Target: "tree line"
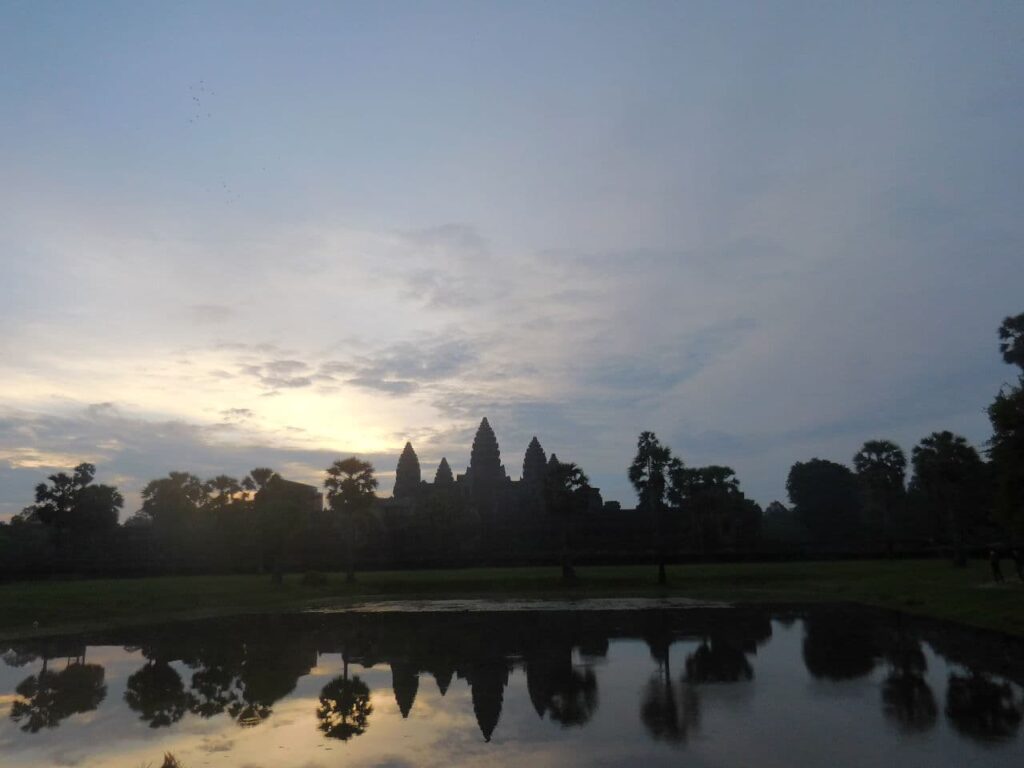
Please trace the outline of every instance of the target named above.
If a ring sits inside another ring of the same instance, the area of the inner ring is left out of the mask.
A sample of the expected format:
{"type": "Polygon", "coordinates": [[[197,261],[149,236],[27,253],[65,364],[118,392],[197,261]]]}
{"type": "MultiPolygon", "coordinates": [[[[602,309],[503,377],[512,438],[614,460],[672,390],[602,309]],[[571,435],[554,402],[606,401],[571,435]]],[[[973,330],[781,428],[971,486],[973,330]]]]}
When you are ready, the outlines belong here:
{"type": "MultiPolygon", "coordinates": [[[[1016,383],[1004,385],[987,410],[994,430],[984,458],[965,438],[948,431],[933,432],[914,446],[909,456],[891,440],[867,440],[848,465],[816,457],[793,464],[786,483],[790,506],[775,501],[764,510],[743,494],[735,470],[726,466],[689,467],[651,431],[642,432],[627,473],[639,500],[634,512],[593,512],[589,479],[581,467],[552,455],[543,471],[540,505],[550,523],[543,542],[528,542],[513,559],[531,548],[535,557],[559,562],[564,580],[573,581],[578,557],[656,557],[659,583],[666,580],[666,563],[684,555],[709,556],[747,552],[902,552],[947,547],[957,565],[964,563],[970,548],[1001,541],[1017,543],[1024,533],[1024,314],[1006,318],[999,329],[999,348],[1005,362],[1020,369],[1016,383]]],[[[484,563],[498,553],[480,550],[479,515],[451,483],[440,483],[417,519],[397,521],[374,513],[378,483],[373,465],[354,456],[334,462],[324,473],[325,507],[268,467],[255,468],[241,479],[222,474],[205,481],[190,472],[173,471],[143,487],[141,508],[119,526],[124,497],[115,486],[95,483],[96,468],[89,462],[53,475],[35,488],[35,502],[0,529],[0,567],[8,571],[99,570],[119,557],[128,564],[112,570],[260,570],[280,579],[286,567],[344,567],[352,580],[358,559],[374,566],[414,561],[441,564],[475,556],[484,563]]]]}
{"type": "MultiPolygon", "coordinates": [[[[642,640],[654,665],[640,665],[635,713],[652,740],[684,744],[702,731],[702,700],[716,689],[757,679],[757,654],[773,637],[772,613],[749,607],[726,612],[696,608],[674,616],[655,612],[597,613],[583,622],[567,612],[484,614],[414,614],[311,617],[248,617],[197,623],[181,634],[142,627],[92,639],[46,637],[0,645],[0,658],[8,668],[25,668],[25,676],[10,693],[9,720],[27,735],[59,727],[72,717],[112,705],[111,690],[117,690],[134,716],[153,730],[168,729],[187,719],[227,718],[241,727],[258,727],[272,720],[325,654],[340,654],[341,670],[323,685],[314,703],[317,728],[326,737],[345,741],[362,735],[376,723],[383,690],[375,697],[359,673],[368,668],[390,667],[392,695],[403,720],[413,715],[418,692],[431,679],[443,698],[455,680],[464,680],[481,738],[488,741],[498,729],[504,707],[516,706],[508,687],[513,669],[524,673],[529,706],[540,717],[565,728],[587,727],[601,707],[598,659],[606,659],[612,643],[622,639],[642,640]],[[103,664],[87,655],[97,645],[124,647],[143,656],[121,686],[109,685],[103,664]]],[[[1018,734],[1024,710],[1014,674],[978,635],[947,627],[918,627],[904,619],[819,607],[800,613],[802,665],[815,680],[838,682],[862,679],[878,671],[879,705],[887,721],[905,733],[925,734],[938,725],[941,714],[960,735],[984,744],[1009,742],[1018,734]],[[948,665],[944,703],[928,681],[924,642],[948,665]]],[[[796,615],[774,616],[788,625],[796,615]]]]}

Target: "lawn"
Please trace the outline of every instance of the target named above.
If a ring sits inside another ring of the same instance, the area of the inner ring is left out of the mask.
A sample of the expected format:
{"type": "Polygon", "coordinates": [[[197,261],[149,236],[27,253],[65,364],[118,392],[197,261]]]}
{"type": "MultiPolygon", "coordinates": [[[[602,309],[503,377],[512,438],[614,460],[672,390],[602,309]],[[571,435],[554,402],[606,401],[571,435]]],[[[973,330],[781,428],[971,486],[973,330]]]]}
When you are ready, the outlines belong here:
{"type": "Polygon", "coordinates": [[[965,569],[955,569],[942,560],[863,561],[679,565],[669,567],[669,586],[658,588],[654,566],[580,567],[578,585],[563,587],[555,567],[363,572],[355,584],[345,584],[344,574],[328,574],[325,585],[306,586],[298,575],[291,575],[279,586],[268,577],[251,575],[187,576],[108,580],[56,580],[0,584],[0,638],[181,618],[248,612],[270,612],[322,605],[345,605],[367,599],[473,597],[531,597],[543,599],[613,596],[655,597],[664,595],[735,602],[851,602],[890,608],[1024,636],[1024,586],[1012,575],[1004,585],[992,585],[987,563],[975,562],[965,569]]]}

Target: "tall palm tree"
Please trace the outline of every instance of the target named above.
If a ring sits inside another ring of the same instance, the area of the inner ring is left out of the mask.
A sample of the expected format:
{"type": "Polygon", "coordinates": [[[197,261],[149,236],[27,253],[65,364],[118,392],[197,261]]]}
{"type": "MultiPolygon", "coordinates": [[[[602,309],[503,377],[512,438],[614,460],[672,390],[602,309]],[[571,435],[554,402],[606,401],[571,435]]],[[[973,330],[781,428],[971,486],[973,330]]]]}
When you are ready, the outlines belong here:
{"type": "Polygon", "coordinates": [[[655,434],[650,431],[644,431],[638,436],[637,453],[628,470],[629,479],[638,493],[640,505],[648,507],[654,520],[655,528],[656,548],[658,556],[658,583],[662,585],[667,584],[665,542],[664,499],[667,487],[667,473],[679,463],[672,455],[670,447],[662,445],[655,434]]]}
{"type": "Polygon", "coordinates": [[[899,446],[889,440],[872,440],[865,443],[853,458],[854,467],[867,493],[867,497],[872,505],[878,504],[880,508],[879,532],[882,544],[887,552],[891,551],[891,525],[893,508],[903,495],[907,460],[905,454],[899,446]]]}
{"type": "Polygon", "coordinates": [[[356,516],[365,512],[372,504],[375,497],[374,492],[378,485],[373,465],[354,456],[343,460],[337,460],[326,470],[327,476],[324,484],[331,509],[345,519],[347,530],[347,582],[355,582],[355,550],[354,545],[356,516]]]}
{"type": "Polygon", "coordinates": [[[560,462],[552,454],[552,460],[547,466],[544,483],[545,508],[560,520],[562,537],[561,545],[562,579],[567,582],[575,581],[576,576],[573,564],[573,531],[575,519],[585,508],[589,486],[589,480],[583,471],[573,462],[566,463],[560,462]]]}

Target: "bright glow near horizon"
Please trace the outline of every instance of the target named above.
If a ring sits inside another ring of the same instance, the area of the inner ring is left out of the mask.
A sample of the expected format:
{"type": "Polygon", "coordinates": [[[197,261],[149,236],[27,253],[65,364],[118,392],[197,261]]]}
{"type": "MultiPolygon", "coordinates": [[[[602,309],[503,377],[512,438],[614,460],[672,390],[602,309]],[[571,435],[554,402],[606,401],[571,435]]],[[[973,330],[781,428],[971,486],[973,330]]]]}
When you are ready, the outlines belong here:
{"type": "Polygon", "coordinates": [[[406,438],[414,442],[428,478],[442,455],[461,473],[480,417],[491,418],[509,474],[517,476],[529,438],[581,465],[609,499],[633,502],[625,472],[639,431],[652,428],[689,464],[729,464],[759,503],[782,497],[789,465],[815,455],[846,462],[866,438],[893,438],[907,449],[931,430],[952,428],[980,446],[990,433],[983,409],[1010,374],[998,359],[995,332],[1002,317],[1019,312],[1024,256],[1024,98],[1024,9],[1008,4],[908,3],[880,8],[772,3],[737,11],[714,3],[437,3],[406,5],[221,3],[71,5],[8,1],[0,31],[0,329],[0,519],[23,508],[42,474],[93,459],[103,482],[119,479],[133,506],[144,481],[178,468],[207,476],[269,464],[311,482],[341,453],[367,455],[382,473],[382,494],[406,438]]]}

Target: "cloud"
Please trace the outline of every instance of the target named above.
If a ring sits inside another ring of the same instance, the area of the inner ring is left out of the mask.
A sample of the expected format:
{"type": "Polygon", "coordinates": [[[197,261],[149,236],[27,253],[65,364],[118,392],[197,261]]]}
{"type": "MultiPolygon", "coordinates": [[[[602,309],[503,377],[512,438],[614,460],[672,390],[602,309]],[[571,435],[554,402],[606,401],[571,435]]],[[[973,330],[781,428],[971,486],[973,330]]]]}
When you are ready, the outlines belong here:
{"type": "Polygon", "coordinates": [[[298,448],[280,444],[270,435],[226,431],[223,424],[203,425],[189,422],[151,420],[127,413],[107,403],[101,411],[90,405],[60,416],[9,409],[0,410],[0,519],[12,516],[32,501],[32,488],[54,471],[66,471],[84,460],[97,465],[97,482],[117,482],[126,497],[125,517],[139,507],[138,494],[147,481],[175,470],[190,471],[204,478],[226,473],[240,478],[255,466],[272,466],[288,472],[289,478],[320,485],[324,469],[339,456],[357,454],[385,469],[394,465],[397,455],[360,451],[357,446],[339,446],[338,450],[298,448]]]}
{"type": "Polygon", "coordinates": [[[271,391],[307,387],[311,386],[313,382],[309,365],[300,361],[299,360],[271,360],[260,363],[246,363],[240,364],[238,369],[240,373],[254,378],[266,389],[271,391]]]}
{"type": "Polygon", "coordinates": [[[220,304],[194,304],[189,308],[193,321],[199,324],[213,324],[222,323],[231,318],[234,314],[234,310],[230,307],[220,304]]]}
{"type": "Polygon", "coordinates": [[[419,390],[422,386],[453,378],[479,360],[477,344],[467,338],[448,339],[440,338],[423,338],[417,341],[396,343],[370,355],[359,355],[347,360],[328,361],[320,365],[320,373],[327,377],[340,377],[348,384],[393,395],[407,395],[419,390]]]}

